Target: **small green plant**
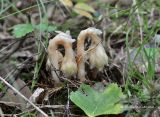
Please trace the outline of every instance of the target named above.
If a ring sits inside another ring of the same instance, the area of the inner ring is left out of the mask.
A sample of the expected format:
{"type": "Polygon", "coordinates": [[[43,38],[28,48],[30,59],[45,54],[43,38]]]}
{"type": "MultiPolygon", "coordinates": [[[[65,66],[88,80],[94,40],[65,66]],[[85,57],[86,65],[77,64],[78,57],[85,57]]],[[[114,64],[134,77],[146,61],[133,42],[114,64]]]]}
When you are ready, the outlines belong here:
{"type": "Polygon", "coordinates": [[[18,38],[22,37],[31,32],[35,29],[34,28],[31,24],[18,24],[19,25],[15,25],[13,28],[13,35],[17,38],[18,38]]]}
{"type": "Polygon", "coordinates": [[[121,88],[119,88],[117,84],[111,84],[107,87],[106,88],[103,92],[100,92],[92,88],[88,85],[82,84],[78,90],[79,91],[71,92],[70,97],[71,101],[74,103],[79,107],[90,117],[94,117],[99,115],[110,114],[118,114],[123,112],[123,106],[121,102],[121,99],[125,97],[124,96],[121,90],[121,88]]]}
{"type": "Polygon", "coordinates": [[[29,23],[25,23],[27,24],[20,24],[13,26],[13,33],[12,31],[13,35],[17,38],[20,38],[31,32],[33,32],[35,30],[46,31],[51,32],[56,30],[58,28],[56,26],[52,25],[48,25],[48,23],[41,23],[37,25],[33,25],[29,23]]]}

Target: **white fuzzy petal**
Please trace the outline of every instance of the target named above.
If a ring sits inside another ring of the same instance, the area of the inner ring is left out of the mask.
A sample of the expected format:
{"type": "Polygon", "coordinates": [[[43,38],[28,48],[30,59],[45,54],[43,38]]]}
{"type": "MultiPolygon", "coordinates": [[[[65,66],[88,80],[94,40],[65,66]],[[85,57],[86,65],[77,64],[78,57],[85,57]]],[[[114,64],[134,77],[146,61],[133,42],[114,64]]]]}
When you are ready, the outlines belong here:
{"type": "Polygon", "coordinates": [[[93,28],[95,27],[91,27],[87,29],[87,31],[92,32],[93,32],[99,35],[103,33],[102,32],[100,29],[93,28]]]}
{"type": "Polygon", "coordinates": [[[104,49],[102,45],[100,45],[102,44],[98,45],[94,51],[90,52],[89,58],[90,62],[90,64],[91,68],[95,67],[99,69],[100,70],[102,70],[105,64],[106,66],[108,63],[108,58],[107,54],[106,54],[104,49]]]}
{"type": "Polygon", "coordinates": [[[62,39],[62,38],[67,41],[72,43],[75,42],[75,39],[71,39],[73,38],[68,34],[61,32],[54,38],[58,38],[62,39]]]}

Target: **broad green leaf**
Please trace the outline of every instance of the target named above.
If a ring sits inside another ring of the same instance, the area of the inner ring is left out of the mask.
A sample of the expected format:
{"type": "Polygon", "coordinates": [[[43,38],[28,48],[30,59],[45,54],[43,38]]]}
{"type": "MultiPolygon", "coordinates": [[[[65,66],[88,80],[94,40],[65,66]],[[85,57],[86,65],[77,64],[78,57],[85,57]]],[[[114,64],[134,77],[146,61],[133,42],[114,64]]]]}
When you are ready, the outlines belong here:
{"type": "Polygon", "coordinates": [[[122,89],[118,87],[117,84],[111,84],[107,87],[105,88],[103,92],[99,92],[96,90],[92,88],[88,85],[82,84],[78,90],[79,91],[71,92],[70,97],[71,101],[77,105],[79,107],[90,117],[94,117],[99,115],[110,114],[118,114],[123,112],[123,106],[120,102],[121,99],[125,97],[124,96],[121,90],[122,89]]]}
{"type": "Polygon", "coordinates": [[[40,30],[41,31],[46,31],[48,28],[48,23],[41,23],[37,25],[36,24],[36,29],[40,30]]]}
{"type": "Polygon", "coordinates": [[[31,24],[17,24],[19,25],[15,25],[13,28],[13,32],[12,32],[15,37],[18,38],[22,37],[31,32],[34,30],[33,26],[31,24]]]}
{"type": "Polygon", "coordinates": [[[47,31],[51,32],[56,30],[57,27],[53,25],[48,25],[48,23],[41,23],[37,25],[36,24],[36,29],[40,30],[41,31],[47,31]]]}
{"type": "Polygon", "coordinates": [[[56,26],[50,25],[48,27],[48,32],[52,32],[56,30],[58,28],[56,26]]]}
{"type": "Polygon", "coordinates": [[[78,3],[73,7],[77,9],[78,9],[89,12],[94,13],[95,11],[92,7],[87,4],[83,3],[78,3]]]}
{"type": "Polygon", "coordinates": [[[88,12],[83,10],[74,8],[73,10],[75,10],[73,11],[80,15],[84,16],[90,19],[93,19],[92,15],[88,12]]]}

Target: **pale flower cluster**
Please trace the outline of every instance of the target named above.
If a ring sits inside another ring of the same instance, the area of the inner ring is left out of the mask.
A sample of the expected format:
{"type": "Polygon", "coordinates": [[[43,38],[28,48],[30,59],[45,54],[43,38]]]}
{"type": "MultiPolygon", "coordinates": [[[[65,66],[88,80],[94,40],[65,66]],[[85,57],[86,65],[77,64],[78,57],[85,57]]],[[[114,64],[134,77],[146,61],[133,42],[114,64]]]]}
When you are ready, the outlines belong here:
{"type": "MultiPolygon", "coordinates": [[[[74,52],[72,48],[72,43],[76,41],[69,35],[69,34],[61,32],[58,32],[59,34],[55,36],[52,40],[50,40],[48,48],[48,55],[47,66],[51,66],[51,63],[56,69],[60,69],[67,77],[69,77],[76,74],[78,71],[78,76],[80,80],[81,81],[85,79],[85,65],[84,65],[87,60],[85,58],[88,58],[90,63],[90,68],[97,68],[99,71],[102,70],[105,65],[108,65],[108,57],[102,44],[99,35],[102,34],[101,30],[91,27],[89,28],[81,31],[78,37],[77,42],[77,53],[78,57],[76,58],[74,52]],[[84,48],[84,43],[86,38],[87,38],[90,37],[92,42],[92,43],[88,50],[85,51],[84,48]],[[65,51],[65,55],[63,57],[62,54],[58,50],[58,46],[60,45],[64,46],[65,51]],[[84,53],[87,53],[86,57],[84,53]]],[[[56,77],[55,80],[55,81],[59,82],[56,77]]]]}

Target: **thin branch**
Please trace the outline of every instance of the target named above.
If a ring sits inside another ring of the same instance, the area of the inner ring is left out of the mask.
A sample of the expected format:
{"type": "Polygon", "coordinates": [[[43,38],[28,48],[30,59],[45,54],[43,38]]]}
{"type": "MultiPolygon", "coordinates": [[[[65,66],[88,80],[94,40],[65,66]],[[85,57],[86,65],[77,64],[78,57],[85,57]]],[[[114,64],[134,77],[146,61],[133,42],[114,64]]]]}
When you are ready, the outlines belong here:
{"type": "MultiPolygon", "coordinates": [[[[64,106],[65,105],[42,105],[44,106],[39,106],[39,108],[41,108],[42,110],[42,108],[55,109],[61,109],[62,108],[63,110],[64,106]]],[[[35,110],[35,108],[25,111],[22,112],[24,113],[31,112],[35,110]]],[[[18,116],[19,116],[23,113],[17,113],[19,114],[14,114],[18,116]]]]}
{"type": "Polygon", "coordinates": [[[0,80],[4,83],[16,93],[29,103],[38,111],[43,115],[46,117],[47,117],[49,116],[38,107],[34,104],[22,94],[16,89],[11,85],[4,79],[1,77],[0,76],[0,80]]]}
{"type": "Polygon", "coordinates": [[[11,106],[11,105],[15,106],[19,106],[23,104],[22,103],[18,103],[5,101],[0,101],[0,104],[3,104],[11,106]]]}
{"type": "Polygon", "coordinates": [[[19,42],[18,40],[16,45],[15,43],[15,45],[6,55],[1,58],[0,62],[3,62],[7,60],[12,54],[18,50],[23,43],[24,43],[25,39],[23,41],[22,38],[19,42]]]}
{"type": "Polygon", "coordinates": [[[4,117],[3,111],[2,110],[0,106],[0,116],[3,117],[4,117]]]}

